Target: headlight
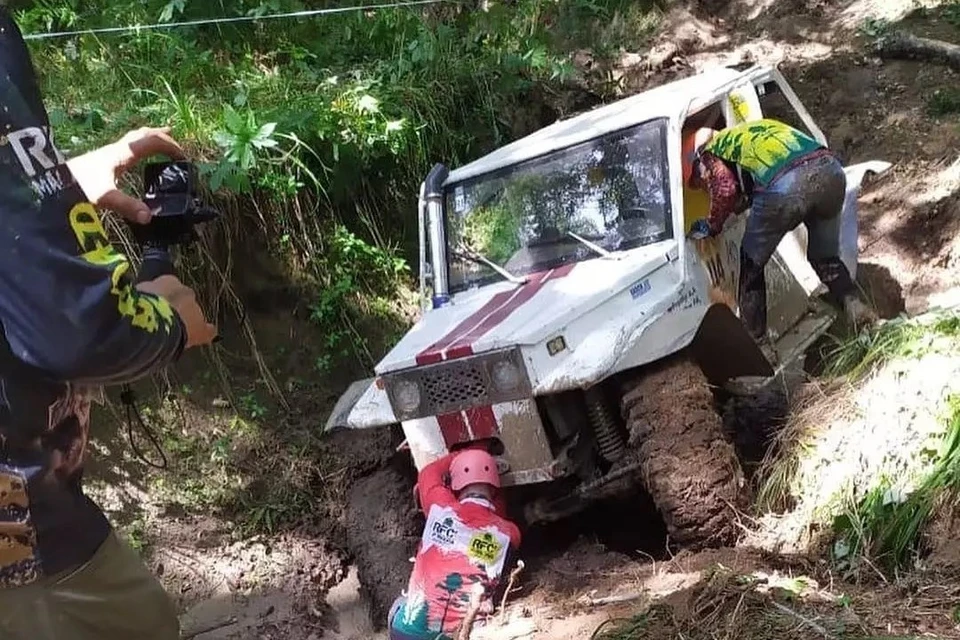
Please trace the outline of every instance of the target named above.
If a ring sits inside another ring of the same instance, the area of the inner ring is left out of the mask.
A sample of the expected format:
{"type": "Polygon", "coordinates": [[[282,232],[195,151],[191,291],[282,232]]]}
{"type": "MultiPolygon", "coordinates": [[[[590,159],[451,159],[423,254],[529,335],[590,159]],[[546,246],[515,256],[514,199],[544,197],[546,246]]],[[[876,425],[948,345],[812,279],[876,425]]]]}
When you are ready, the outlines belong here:
{"type": "Polygon", "coordinates": [[[397,408],[402,412],[410,412],[418,408],[421,403],[421,394],[419,384],[408,380],[402,380],[397,383],[394,392],[394,397],[397,404],[397,408]]]}
{"type": "Polygon", "coordinates": [[[493,366],[491,373],[492,380],[497,389],[503,392],[509,392],[517,389],[522,384],[521,374],[518,368],[513,364],[509,362],[499,362],[493,366]]]}

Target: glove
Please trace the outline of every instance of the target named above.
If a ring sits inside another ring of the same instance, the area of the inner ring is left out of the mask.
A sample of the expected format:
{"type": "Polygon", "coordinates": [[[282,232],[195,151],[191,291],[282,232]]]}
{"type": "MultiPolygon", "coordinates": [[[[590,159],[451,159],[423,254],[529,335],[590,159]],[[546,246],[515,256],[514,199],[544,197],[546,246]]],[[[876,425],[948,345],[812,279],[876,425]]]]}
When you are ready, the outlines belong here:
{"type": "Polygon", "coordinates": [[[688,237],[692,239],[703,239],[712,236],[712,230],[706,219],[700,219],[695,222],[688,233],[688,237]]]}

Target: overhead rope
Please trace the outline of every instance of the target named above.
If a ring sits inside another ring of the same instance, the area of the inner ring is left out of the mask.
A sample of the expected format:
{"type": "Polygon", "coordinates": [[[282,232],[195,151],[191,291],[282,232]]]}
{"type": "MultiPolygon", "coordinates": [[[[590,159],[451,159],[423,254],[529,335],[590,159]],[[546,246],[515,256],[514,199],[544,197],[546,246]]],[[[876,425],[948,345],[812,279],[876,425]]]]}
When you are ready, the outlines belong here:
{"type": "Polygon", "coordinates": [[[303,18],[342,13],[390,8],[399,8],[437,4],[451,2],[456,0],[409,0],[411,1],[308,10],[271,14],[216,18],[115,27],[109,27],[42,33],[24,34],[24,40],[39,40],[89,35],[135,33],[143,31],[197,26],[225,24],[294,18],[303,18]]]}

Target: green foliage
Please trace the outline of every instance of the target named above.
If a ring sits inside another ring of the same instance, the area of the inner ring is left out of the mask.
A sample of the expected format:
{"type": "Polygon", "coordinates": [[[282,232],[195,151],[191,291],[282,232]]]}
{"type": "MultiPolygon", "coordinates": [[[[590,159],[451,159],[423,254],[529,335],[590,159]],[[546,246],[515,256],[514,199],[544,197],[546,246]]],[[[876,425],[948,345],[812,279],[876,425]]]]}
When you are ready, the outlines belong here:
{"type": "Polygon", "coordinates": [[[652,607],[650,610],[629,618],[616,618],[608,620],[597,628],[591,636],[591,640],[631,640],[647,637],[647,631],[651,621],[658,617],[671,617],[671,612],[661,605],[652,607]]]}
{"type": "Polygon", "coordinates": [[[882,18],[869,17],[862,20],[858,30],[859,35],[874,41],[880,40],[890,33],[891,25],[889,21],[882,18]]]}
{"type": "Polygon", "coordinates": [[[863,332],[849,337],[834,338],[834,346],[827,351],[825,373],[829,377],[847,376],[854,379],[893,359],[901,357],[919,357],[937,345],[938,340],[953,338],[960,334],[960,316],[955,312],[947,311],[933,314],[925,319],[903,317],[883,322],[877,329],[863,332]]]}
{"type": "Polygon", "coordinates": [[[950,411],[948,429],[939,450],[929,452],[931,463],[930,471],[914,490],[905,496],[898,490],[894,479],[874,488],[856,505],[834,520],[836,540],[833,548],[834,559],[842,566],[851,567],[863,556],[892,571],[905,566],[914,559],[920,549],[921,533],[938,505],[954,502],[960,495],[960,397],[952,397],[949,403],[950,411]]]}
{"type": "Polygon", "coordinates": [[[482,255],[498,264],[504,264],[520,247],[519,229],[521,225],[517,210],[511,203],[500,203],[495,206],[477,209],[466,219],[463,231],[464,239],[468,247],[477,251],[482,255]]]}
{"type": "Polygon", "coordinates": [[[948,23],[957,28],[960,29],[960,0],[948,0],[945,5],[942,6],[942,16],[948,23]]]}
{"type": "Polygon", "coordinates": [[[139,553],[143,554],[149,546],[148,529],[148,525],[144,516],[141,514],[126,526],[121,528],[121,533],[131,547],[139,553]]]}
{"type": "Polygon", "coordinates": [[[953,87],[946,87],[948,88],[937,89],[927,101],[927,110],[930,115],[936,117],[960,113],[960,89],[953,87]]]}
{"type": "Polygon", "coordinates": [[[243,413],[252,419],[257,420],[266,416],[268,411],[258,398],[255,393],[248,393],[240,397],[240,403],[243,413]]]}
{"type": "Polygon", "coordinates": [[[216,191],[223,185],[240,192],[249,190],[250,186],[247,176],[256,169],[258,155],[267,150],[277,147],[278,143],[274,135],[278,123],[272,122],[261,125],[257,122],[257,117],[253,110],[247,109],[245,115],[240,114],[228,103],[224,108],[223,124],[225,128],[214,133],[214,140],[223,152],[223,156],[210,179],[210,188],[216,191]]]}

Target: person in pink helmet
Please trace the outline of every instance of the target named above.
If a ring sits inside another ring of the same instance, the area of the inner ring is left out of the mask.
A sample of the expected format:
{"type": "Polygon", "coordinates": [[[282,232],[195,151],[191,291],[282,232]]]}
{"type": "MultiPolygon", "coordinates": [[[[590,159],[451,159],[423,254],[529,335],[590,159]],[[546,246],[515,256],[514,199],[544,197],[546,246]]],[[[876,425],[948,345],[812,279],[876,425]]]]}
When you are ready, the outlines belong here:
{"type": "Polygon", "coordinates": [[[388,616],[389,640],[451,640],[463,623],[475,589],[482,589],[481,614],[493,612],[492,596],[498,588],[508,553],[519,548],[521,537],[518,527],[504,517],[505,504],[500,493],[500,479],[496,462],[490,454],[478,449],[468,449],[439,458],[421,470],[416,491],[426,522],[406,592],[395,601],[388,616]]]}

